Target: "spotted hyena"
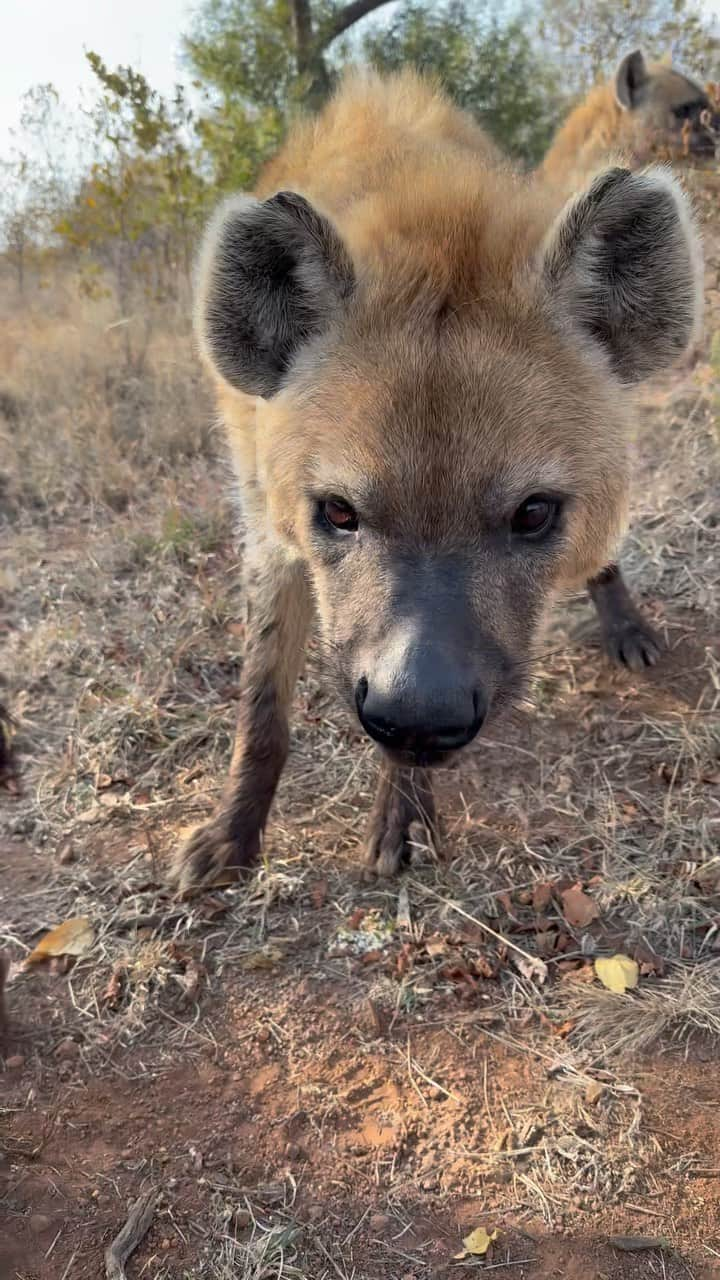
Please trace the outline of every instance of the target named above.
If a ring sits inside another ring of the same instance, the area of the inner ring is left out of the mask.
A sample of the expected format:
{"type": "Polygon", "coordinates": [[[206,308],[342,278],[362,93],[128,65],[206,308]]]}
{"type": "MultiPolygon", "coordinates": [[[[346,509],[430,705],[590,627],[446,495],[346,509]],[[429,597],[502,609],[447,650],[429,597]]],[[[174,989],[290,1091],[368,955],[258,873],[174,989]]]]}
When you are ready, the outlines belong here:
{"type": "Polygon", "coordinates": [[[611,81],[595,87],[570,114],[558,132],[543,161],[541,172],[548,181],[567,190],[572,190],[578,178],[597,168],[609,154],[621,154],[632,169],[638,167],[658,154],[667,158],[687,156],[703,158],[714,158],[720,135],[720,117],[706,90],[668,63],[647,63],[641,49],[623,56],[611,81]]]}
{"type": "Polygon", "coordinates": [[[514,175],[474,123],[418,76],[356,75],[347,78],[320,118],[297,126],[253,196],[237,196],[222,205],[207,230],[198,268],[197,333],[225,425],[243,498],[249,616],[236,745],[220,805],[179,852],[174,873],[183,888],[246,869],[254,861],[288,748],[288,714],[313,613],[319,618],[328,681],[379,748],[380,779],[366,843],[366,864],[379,873],[393,873],[408,857],[410,823],[420,820],[433,837],[435,823],[429,770],[464,747],[522,693],[543,619],[556,593],[589,580],[610,649],[633,666],[653,659],[655,642],[612,565],[626,519],[633,384],[670,364],[690,340],[698,313],[699,250],[691,216],[679,184],[661,167],[634,174],[620,167],[603,170],[560,212],[540,183],[514,175]]]}

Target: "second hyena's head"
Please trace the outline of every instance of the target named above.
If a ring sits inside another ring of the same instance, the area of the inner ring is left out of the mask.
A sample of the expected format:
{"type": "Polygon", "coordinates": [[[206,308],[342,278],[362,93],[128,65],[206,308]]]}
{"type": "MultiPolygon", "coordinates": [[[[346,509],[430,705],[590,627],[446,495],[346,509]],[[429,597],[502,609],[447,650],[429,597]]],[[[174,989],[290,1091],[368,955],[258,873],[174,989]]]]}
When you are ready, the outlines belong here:
{"type": "MultiPolygon", "coordinates": [[[[267,499],[267,528],[304,558],[314,587],[328,660],[343,695],[369,734],[400,760],[433,763],[470,741],[487,718],[522,692],[543,615],[554,594],[597,573],[613,555],[624,524],[628,481],[626,386],[666,365],[686,346],[697,315],[697,262],[692,225],[679,187],[663,169],[636,176],[619,169],[606,172],[543,233],[512,231],[509,209],[486,210],[475,195],[429,228],[404,206],[382,211],[392,227],[347,222],[344,240],[330,220],[295,193],[281,193],[263,202],[240,197],[222,208],[208,235],[199,286],[199,334],[205,355],[228,396],[258,397],[255,466],[267,499]]],[[[520,206],[533,198],[529,187],[511,198],[520,206]]]]}
{"type": "Polygon", "coordinates": [[[615,74],[615,95],[618,104],[634,127],[641,145],[652,146],[654,142],[677,153],[701,157],[715,155],[720,135],[720,115],[703,88],[667,63],[647,63],[641,50],[636,50],[622,57],[615,74]]]}

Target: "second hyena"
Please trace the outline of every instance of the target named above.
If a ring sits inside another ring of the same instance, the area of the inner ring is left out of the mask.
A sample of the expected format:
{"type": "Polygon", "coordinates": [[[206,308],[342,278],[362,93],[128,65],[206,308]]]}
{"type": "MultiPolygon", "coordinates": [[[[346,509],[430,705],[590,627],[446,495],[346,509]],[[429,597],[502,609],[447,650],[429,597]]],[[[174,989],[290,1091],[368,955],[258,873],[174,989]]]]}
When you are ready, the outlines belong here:
{"type": "Polygon", "coordinates": [[[234,197],[221,207],[206,234],[198,273],[197,328],[202,355],[214,381],[243,497],[249,616],[236,745],[220,805],[178,853],[175,878],[183,889],[241,871],[253,864],[288,748],[288,712],[314,610],[318,613],[328,674],[346,705],[381,748],[379,786],[366,842],[366,864],[377,873],[393,873],[408,857],[410,824],[419,820],[433,838],[435,823],[429,770],[463,747],[523,691],[543,617],[557,592],[589,580],[610,648],[628,661],[643,662],[653,642],[612,563],[627,516],[631,385],[669,364],[689,343],[698,315],[700,256],[691,216],[681,189],[666,170],[606,169],[559,213],[541,188],[505,169],[481,131],[432,87],[410,73],[384,78],[368,74],[349,77],[318,120],[298,125],[253,197],[234,197]]]}
{"type": "Polygon", "coordinates": [[[621,154],[632,168],[641,167],[659,153],[679,158],[685,155],[700,160],[714,158],[720,137],[720,116],[705,89],[670,64],[647,62],[641,49],[636,49],[621,58],[612,80],[595,86],[571,112],[558,131],[542,162],[541,171],[544,180],[565,191],[572,191],[579,176],[597,168],[609,154],[621,154]]]}

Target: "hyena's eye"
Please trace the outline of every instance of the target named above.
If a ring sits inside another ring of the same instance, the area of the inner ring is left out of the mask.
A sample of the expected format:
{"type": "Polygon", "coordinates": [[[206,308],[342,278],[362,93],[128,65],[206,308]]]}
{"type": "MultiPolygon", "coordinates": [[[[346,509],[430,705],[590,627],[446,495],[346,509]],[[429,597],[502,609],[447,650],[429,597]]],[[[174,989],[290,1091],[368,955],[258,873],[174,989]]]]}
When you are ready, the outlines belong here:
{"type": "Polygon", "coordinates": [[[351,533],[357,531],[359,522],[357,514],[351,505],[340,499],[323,499],[319,504],[320,513],[325,523],[338,532],[351,533]]]}
{"type": "Polygon", "coordinates": [[[560,511],[560,505],[559,500],[542,495],[530,495],[517,509],[512,517],[511,528],[514,534],[527,540],[537,541],[548,534],[556,527],[560,511]]]}

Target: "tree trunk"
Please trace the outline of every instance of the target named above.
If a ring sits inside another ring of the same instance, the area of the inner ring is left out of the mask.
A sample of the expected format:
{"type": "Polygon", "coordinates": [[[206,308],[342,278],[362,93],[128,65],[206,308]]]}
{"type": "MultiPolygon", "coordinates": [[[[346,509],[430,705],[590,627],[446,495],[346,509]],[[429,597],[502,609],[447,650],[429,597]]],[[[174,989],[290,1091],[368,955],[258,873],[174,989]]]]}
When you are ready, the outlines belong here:
{"type": "Polygon", "coordinates": [[[313,26],[310,0],[292,0],[293,19],[295,32],[297,69],[299,77],[307,79],[308,84],[304,99],[311,110],[319,110],[330,91],[330,79],[322,53],[316,42],[313,26]]]}

